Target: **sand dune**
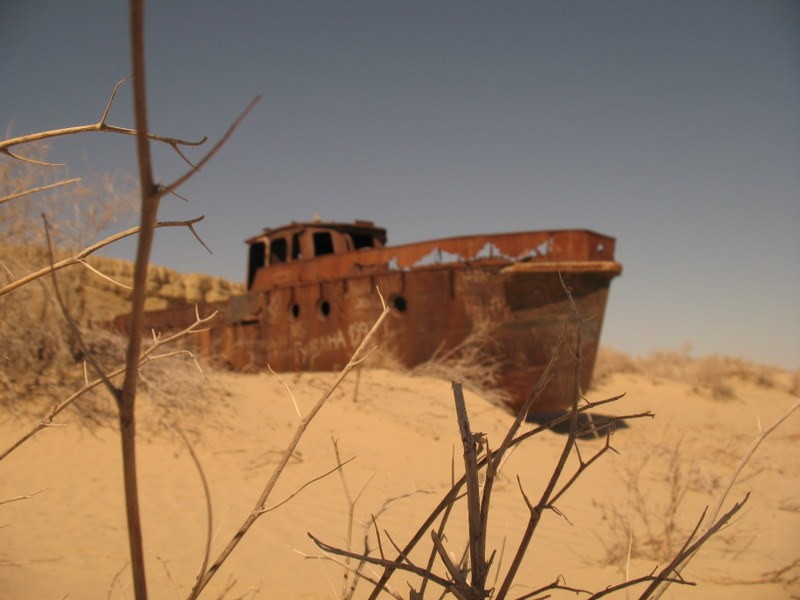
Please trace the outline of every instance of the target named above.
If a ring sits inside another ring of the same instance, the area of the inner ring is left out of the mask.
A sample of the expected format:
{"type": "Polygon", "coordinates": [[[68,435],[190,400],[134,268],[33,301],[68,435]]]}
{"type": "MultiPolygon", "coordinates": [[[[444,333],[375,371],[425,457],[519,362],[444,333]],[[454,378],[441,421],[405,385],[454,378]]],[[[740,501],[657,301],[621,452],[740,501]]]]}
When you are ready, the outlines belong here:
{"type": "MultiPolygon", "coordinates": [[[[735,378],[726,382],[734,394],[721,401],[698,386],[642,373],[609,375],[589,396],[595,400],[624,392],[624,398],[603,412],[621,414],[652,411],[656,418],[633,420],[611,438],[617,454],[605,454],[557,504],[565,518],[547,513],[517,580],[516,597],[562,576],[571,587],[596,590],[625,579],[627,544],[632,526],[635,546],[630,577],[648,573],[664,561],[646,540],[682,542],[707,504],[712,504],[756,433],[794,402],[789,374],[780,375],[769,385],[735,378]],[[639,518],[636,497],[646,509],[646,520],[639,518]],[[669,498],[681,496],[673,518],[669,498]]],[[[0,505],[0,598],[131,598],[118,440],[113,428],[86,428],[66,414],[62,422],[70,426],[45,430],[0,464],[0,500],[41,491],[31,498],[0,505]]],[[[354,458],[343,470],[352,496],[360,495],[355,507],[354,544],[360,548],[365,526],[389,499],[400,498],[379,516],[379,526],[402,545],[449,487],[453,455],[457,476],[462,469],[450,382],[387,371],[367,370],[345,382],[311,426],[269,504],[274,505],[335,465],[333,438],[343,459],[354,458]]],[[[800,452],[800,415],[795,414],[765,442],[744,472],[727,505],[751,492],[750,500],[734,524],[710,542],[683,574],[698,586],[672,586],[667,598],[800,598],[800,452]]],[[[299,419],[285,389],[274,375],[213,373],[212,384],[226,393],[215,400],[221,409],[202,420],[188,418],[184,422],[211,488],[215,537],[211,556],[215,557],[250,510],[299,419]]],[[[261,517],[202,597],[215,598],[231,585],[227,598],[323,599],[340,597],[343,569],[331,561],[303,557],[321,555],[307,536],[307,531],[333,545],[346,545],[348,505],[340,477],[334,474],[307,487],[288,503],[261,517]]],[[[149,585],[152,598],[185,598],[202,558],[206,525],[205,503],[200,479],[186,448],[178,438],[144,432],[139,446],[141,494],[149,585]]],[[[516,481],[534,498],[540,493],[564,443],[564,436],[546,431],[515,451],[502,471],[490,520],[489,548],[506,548],[496,561],[504,571],[529,514],[516,481]]],[[[470,392],[466,397],[473,429],[487,434],[490,444],[498,444],[512,416],[470,392]]],[[[301,411],[307,410],[333,380],[331,373],[286,375],[301,411]]],[[[464,512],[460,509],[453,515],[446,542],[449,552],[460,557],[465,539],[464,512]]],[[[3,418],[0,435],[4,448],[32,424],[24,419],[3,418]]],[[[580,442],[584,458],[603,446],[603,439],[580,442]]],[[[397,576],[391,587],[407,598],[406,584],[397,576]]],[[[144,399],[140,406],[143,419],[153,407],[144,399]]],[[[364,597],[369,585],[361,584],[356,597],[364,597]]],[[[553,597],[582,597],[557,591],[553,597]]],[[[422,553],[411,558],[424,563],[422,553]]]]}

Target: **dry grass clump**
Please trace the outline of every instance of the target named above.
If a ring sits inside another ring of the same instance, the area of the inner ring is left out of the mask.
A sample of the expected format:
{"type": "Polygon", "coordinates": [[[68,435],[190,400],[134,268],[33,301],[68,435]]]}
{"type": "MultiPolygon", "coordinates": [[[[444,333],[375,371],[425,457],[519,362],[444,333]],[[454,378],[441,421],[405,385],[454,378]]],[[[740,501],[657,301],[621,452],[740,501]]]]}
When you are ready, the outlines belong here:
{"type": "MultiPolygon", "coordinates": [[[[225,412],[230,408],[225,390],[216,383],[213,371],[202,368],[189,351],[176,350],[161,358],[157,357],[145,363],[139,370],[139,381],[142,397],[137,417],[140,433],[152,435],[173,435],[178,428],[185,433],[196,433],[202,424],[212,423],[221,428],[226,423],[225,412]]],[[[101,327],[84,330],[83,337],[94,357],[104,357],[101,365],[107,372],[123,364],[126,338],[101,327]]],[[[81,417],[94,421],[93,416],[99,416],[98,423],[114,424],[117,416],[114,402],[105,391],[99,389],[80,401],[76,411],[81,417]]]]}
{"type": "Polygon", "coordinates": [[[735,382],[748,382],[764,388],[782,389],[794,394],[800,392],[800,371],[789,374],[777,367],[759,364],[740,358],[717,355],[693,358],[688,347],[672,351],[656,351],[643,357],[636,357],[602,346],[599,351],[594,373],[595,383],[601,383],[617,373],[630,373],[643,374],[655,379],[662,379],[687,383],[696,391],[718,400],[730,400],[736,397],[735,382]]]}
{"type": "MultiPolygon", "coordinates": [[[[0,297],[0,340],[2,347],[0,354],[0,402],[5,409],[14,412],[27,412],[38,409],[37,398],[49,402],[82,385],[85,376],[82,366],[84,353],[69,324],[64,319],[61,308],[52,291],[50,279],[41,279],[0,297]]],[[[66,309],[88,339],[98,337],[89,334],[99,327],[94,320],[102,315],[87,308],[85,289],[88,277],[95,276],[84,269],[74,268],[69,274],[60,279],[62,296],[66,309]]],[[[12,258],[15,267],[24,269],[26,255],[17,252],[12,258]]],[[[96,354],[105,363],[106,355],[101,351],[96,354]]],[[[30,252],[34,257],[41,252],[30,252]]]]}
{"type": "MultiPolygon", "coordinates": [[[[97,176],[27,197],[23,200],[0,203],[0,287],[49,265],[51,261],[43,219],[45,214],[49,223],[49,237],[57,260],[81,248],[116,221],[131,215],[134,207],[131,182],[125,176],[97,176]]],[[[20,410],[34,393],[50,397],[72,386],[76,378],[72,373],[76,371],[78,380],[83,378],[73,366],[81,361],[80,349],[53,294],[50,279],[39,279],[0,297],[0,345],[0,397],[5,409],[20,410]]],[[[63,171],[57,167],[44,170],[38,164],[5,158],[0,164],[0,197],[6,197],[62,179],[63,171]]],[[[84,325],[105,315],[87,305],[87,296],[82,292],[89,278],[98,276],[84,268],[74,268],[59,281],[65,306],[76,323],[84,325]]],[[[46,160],[47,146],[41,145],[28,148],[28,157],[40,161],[46,160]]]]}
{"type": "Polygon", "coordinates": [[[451,348],[440,347],[429,360],[411,369],[411,374],[461,382],[464,388],[479,394],[486,400],[498,405],[504,405],[509,401],[508,394],[499,387],[499,380],[502,364],[491,351],[497,344],[494,334],[496,327],[489,320],[475,323],[473,330],[463,341],[451,348]]]}
{"type": "MultiPolygon", "coordinates": [[[[113,302],[99,292],[114,283],[80,264],[57,273],[59,291],[66,311],[77,326],[84,348],[65,318],[50,277],[40,278],[0,296],[0,408],[19,417],[40,416],[95,376],[85,364],[87,350],[108,373],[123,364],[126,339],[107,330],[106,323],[127,306],[122,295],[113,302]]],[[[76,253],[119,219],[132,215],[135,207],[132,182],[125,176],[104,176],[91,178],[27,197],[23,200],[0,203],[0,287],[76,253]],[[53,254],[51,258],[42,215],[46,215],[53,254]]],[[[153,410],[144,410],[144,426],[149,431],[161,431],[178,423],[188,426],[210,416],[211,407],[220,405],[221,392],[203,378],[193,360],[177,356],[163,361],[152,361],[141,369],[142,384],[153,410]]],[[[29,162],[4,159],[0,164],[0,197],[4,197],[60,179],[59,168],[44,169],[29,162]]],[[[77,421],[86,425],[111,425],[118,415],[113,399],[103,390],[96,389],[87,392],[75,406],[77,421]]],[[[28,156],[40,161],[46,160],[47,147],[40,146],[29,149],[28,156]]]]}
{"type": "MultiPolygon", "coordinates": [[[[47,266],[47,242],[41,214],[46,214],[50,224],[50,237],[55,247],[73,250],[82,249],[96,239],[98,233],[121,221],[129,220],[136,214],[136,184],[129,175],[118,173],[92,175],[71,181],[72,183],[10,201],[0,203],[0,238],[3,244],[32,248],[44,262],[36,267],[47,266]]],[[[65,180],[67,169],[56,165],[43,169],[40,164],[3,157],[0,161],[0,198],[22,193],[27,190],[44,187],[65,180]]],[[[28,159],[42,163],[47,161],[49,149],[47,144],[26,144],[25,154],[28,159]]],[[[21,257],[4,255],[2,259],[5,266],[12,260],[21,257]]],[[[17,276],[27,274],[18,271],[17,276]]]]}
{"type": "MultiPolygon", "coordinates": [[[[39,313],[45,317],[42,324],[31,323],[26,317],[18,328],[20,337],[6,337],[13,325],[20,325],[16,319],[0,323],[1,335],[16,352],[2,353],[3,367],[0,371],[0,407],[20,418],[37,418],[46,413],[58,402],[83,386],[93,375],[84,360],[84,352],[67,327],[62,324],[58,307],[47,306],[39,313]]],[[[178,352],[173,356],[147,362],[139,371],[143,397],[139,416],[140,432],[159,435],[169,434],[179,427],[185,432],[194,432],[202,422],[223,423],[227,405],[225,391],[214,383],[213,374],[206,376],[188,352],[178,352]]],[[[112,427],[116,425],[117,413],[114,401],[102,387],[89,390],[74,404],[69,417],[70,421],[86,427],[112,427]]],[[[124,363],[126,338],[97,325],[79,327],[85,346],[107,373],[124,363]]],[[[43,304],[52,299],[52,294],[39,294],[38,303],[43,304]]],[[[31,291],[35,286],[26,286],[21,292],[31,291]]],[[[111,378],[115,384],[120,384],[119,378],[111,378]]]]}

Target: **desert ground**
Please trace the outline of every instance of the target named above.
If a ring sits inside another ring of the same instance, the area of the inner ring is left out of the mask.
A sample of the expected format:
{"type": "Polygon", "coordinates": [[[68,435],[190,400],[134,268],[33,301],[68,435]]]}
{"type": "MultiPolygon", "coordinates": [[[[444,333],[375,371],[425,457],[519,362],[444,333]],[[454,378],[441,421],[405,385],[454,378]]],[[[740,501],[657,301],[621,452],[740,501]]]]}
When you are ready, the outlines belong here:
{"type": "MultiPolygon", "coordinates": [[[[603,371],[586,396],[593,401],[625,393],[622,399],[597,411],[612,416],[650,411],[656,416],[631,420],[611,436],[612,451],[603,455],[556,504],[560,514],[546,512],[512,591],[517,598],[561,577],[566,586],[593,591],[654,571],[685,540],[707,505],[714,505],[739,461],[760,432],[797,400],[797,375],[772,369],[767,377],[727,370],[712,382],[654,367],[654,362],[603,371]]],[[[228,559],[202,598],[340,599],[346,586],[341,558],[327,557],[310,540],[308,532],[331,545],[362,550],[366,531],[375,547],[373,515],[387,554],[393,554],[391,543],[403,545],[450,487],[451,478],[464,472],[450,381],[365,366],[348,377],[312,423],[268,504],[273,507],[294,494],[291,500],[262,515],[228,559]],[[334,441],[345,467],[315,481],[336,466],[334,441]]],[[[88,422],[69,410],[51,427],[43,430],[0,463],[0,597],[21,599],[132,599],[120,463],[120,446],[114,425],[88,422]]],[[[335,379],[331,373],[271,375],[209,372],[206,386],[214,392],[196,395],[204,410],[183,412],[176,423],[197,455],[210,491],[214,560],[248,514],[300,420],[293,402],[304,415],[335,379]]],[[[723,510],[750,493],[748,502],[732,523],[710,541],[683,571],[684,580],[697,585],[672,585],[665,598],[748,599],[800,598],[800,411],[767,438],[744,469],[723,510]]],[[[156,428],[158,404],[143,396],[140,401],[139,471],[149,588],[152,598],[186,598],[203,558],[208,524],[203,483],[185,442],[167,428],[156,428]]],[[[487,548],[497,550],[494,566],[505,572],[529,516],[522,492],[537,499],[567,438],[549,430],[520,445],[502,468],[491,507],[487,548]]],[[[467,390],[467,405],[473,430],[483,432],[495,448],[513,419],[511,413],[467,390]]],[[[463,553],[466,529],[463,499],[451,517],[444,544],[456,562],[463,553]]],[[[37,423],[32,414],[2,417],[0,437],[4,449],[37,423]]],[[[578,442],[584,460],[605,445],[605,437],[578,442]]],[[[423,565],[432,544],[427,535],[411,560],[423,565]]],[[[390,580],[391,589],[405,598],[410,593],[402,575],[390,580]]],[[[619,598],[637,598],[642,586],[613,594],[619,598]]],[[[371,585],[361,581],[354,597],[366,598],[371,585]]],[[[587,597],[567,591],[552,591],[554,598],[587,597]]],[[[566,477],[578,466],[572,459],[566,477]]]]}

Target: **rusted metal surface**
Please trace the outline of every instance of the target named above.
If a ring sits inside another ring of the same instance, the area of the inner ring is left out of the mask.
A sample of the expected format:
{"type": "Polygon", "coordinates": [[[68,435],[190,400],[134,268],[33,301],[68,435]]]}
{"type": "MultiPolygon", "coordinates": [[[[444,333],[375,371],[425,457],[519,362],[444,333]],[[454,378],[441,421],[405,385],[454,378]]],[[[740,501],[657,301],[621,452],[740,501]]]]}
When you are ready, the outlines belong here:
{"type": "MultiPolygon", "coordinates": [[[[217,324],[194,344],[206,355],[222,356],[233,369],[272,367],[275,371],[336,370],[344,366],[381,311],[376,289],[394,308],[380,335],[382,344],[408,367],[428,361],[437,350],[457,347],[480,325],[488,323],[492,342],[485,347],[486,355],[501,365],[500,380],[512,406],[522,403],[541,374],[561,336],[575,337],[565,326],[573,320],[572,309],[559,278],[560,272],[571,291],[583,320],[582,334],[583,366],[580,387],[589,388],[611,279],[622,271],[614,256],[615,239],[587,230],[549,231],[467,236],[387,247],[385,230],[363,221],[352,223],[297,223],[269,231],[249,239],[248,294],[213,308],[221,311],[217,324]]],[[[570,405],[575,360],[567,350],[556,359],[552,380],[533,412],[546,413],[566,409],[570,405]]],[[[194,317],[194,306],[148,313],[148,328],[172,330],[189,325],[194,317]]]]}

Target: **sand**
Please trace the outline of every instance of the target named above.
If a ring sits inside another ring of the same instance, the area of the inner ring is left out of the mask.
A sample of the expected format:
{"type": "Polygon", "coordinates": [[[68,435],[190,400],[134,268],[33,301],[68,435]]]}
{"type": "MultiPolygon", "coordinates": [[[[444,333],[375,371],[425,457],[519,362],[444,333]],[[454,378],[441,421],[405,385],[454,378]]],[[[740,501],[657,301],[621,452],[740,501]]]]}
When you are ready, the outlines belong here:
{"type": "MultiPolygon", "coordinates": [[[[735,396],[724,401],[684,383],[640,374],[617,374],[587,395],[595,400],[625,392],[625,397],[602,412],[619,415],[651,410],[657,417],[634,420],[614,434],[611,443],[618,452],[603,455],[556,504],[564,517],[546,512],[516,581],[514,598],[563,576],[569,586],[597,591],[630,577],[647,574],[665,561],[641,545],[649,539],[682,541],[707,505],[713,505],[734,468],[759,431],[796,401],[786,386],[730,380],[735,396]],[[637,550],[628,566],[625,557],[631,526],[637,550]],[[637,517],[637,496],[648,518],[637,517]],[[669,510],[671,496],[679,498],[676,511],[669,510]]],[[[0,505],[0,597],[23,599],[132,598],[121,478],[119,441],[113,427],[81,427],[67,411],[60,422],[68,426],[44,430],[0,464],[0,500],[35,493],[33,497],[0,505]]],[[[271,507],[335,466],[334,439],[343,460],[353,458],[342,471],[354,499],[353,546],[361,549],[366,525],[377,512],[384,546],[403,544],[449,487],[453,463],[458,477],[463,470],[450,382],[366,368],[346,381],[313,422],[269,503],[271,507]]],[[[767,439],[742,474],[725,508],[749,492],[750,500],[732,525],[710,542],[683,573],[695,586],[672,586],[666,598],[800,598],[800,414],[795,414],[767,439]]],[[[217,412],[204,422],[190,419],[184,423],[211,489],[215,558],[250,511],[299,419],[283,384],[273,375],[214,373],[211,380],[225,392],[217,412]]],[[[335,473],[304,488],[291,501],[261,516],[201,597],[252,598],[323,599],[342,597],[343,569],[335,563],[321,558],[306,532],[340,548],[347,544],[348,504],[341,477],[335,473]]],[[[180,438],[143,432],[138,449],[148,582],[152,598],[186,598],[202,559],[206,528],[205,499],[197,470],[180,438]]],[[[489,549],[497,549],[500,569],[505,572],[529,514],[516,479],[531,498],[538,498],[566,438],[546,431],[516,450],[501,471],[490,517],[489,549]]],[[[468,391],[467,402],[473,429],[486,434],[495,447],[513,418],[507,412],[468,391]]],[[[301,411],[307,411],[333,380],[333,374],[286,375],[301,411]]],[[[445,546],[455,558],[462,554],[466,529],[463,509],[452,515],[445,546]]],[[[3,449],[33,424],[28,420],[4,417],[0,429],[3,449]]],[[[585,459],[603,447],[605,440],[586,440],[578,444],[585,459]]],[[[409,594],[402,576],[390,583],[405,598],[409,594]]],[[[143,418],[152,407],[144,399],[139,406],[143,418]]],[[[360,584],[356,597],[365,598],[369,584],[360,584]]],[[[637,597],[639,588],[612,597],[637,597]]],[[[561,591],[554,598],[586,597],[561,591]]],[[[414,562],[425,563],[424,554],[414,554],[414,562]]],[[[428,553],[430,536],[421,544],[428,553]]]]}

